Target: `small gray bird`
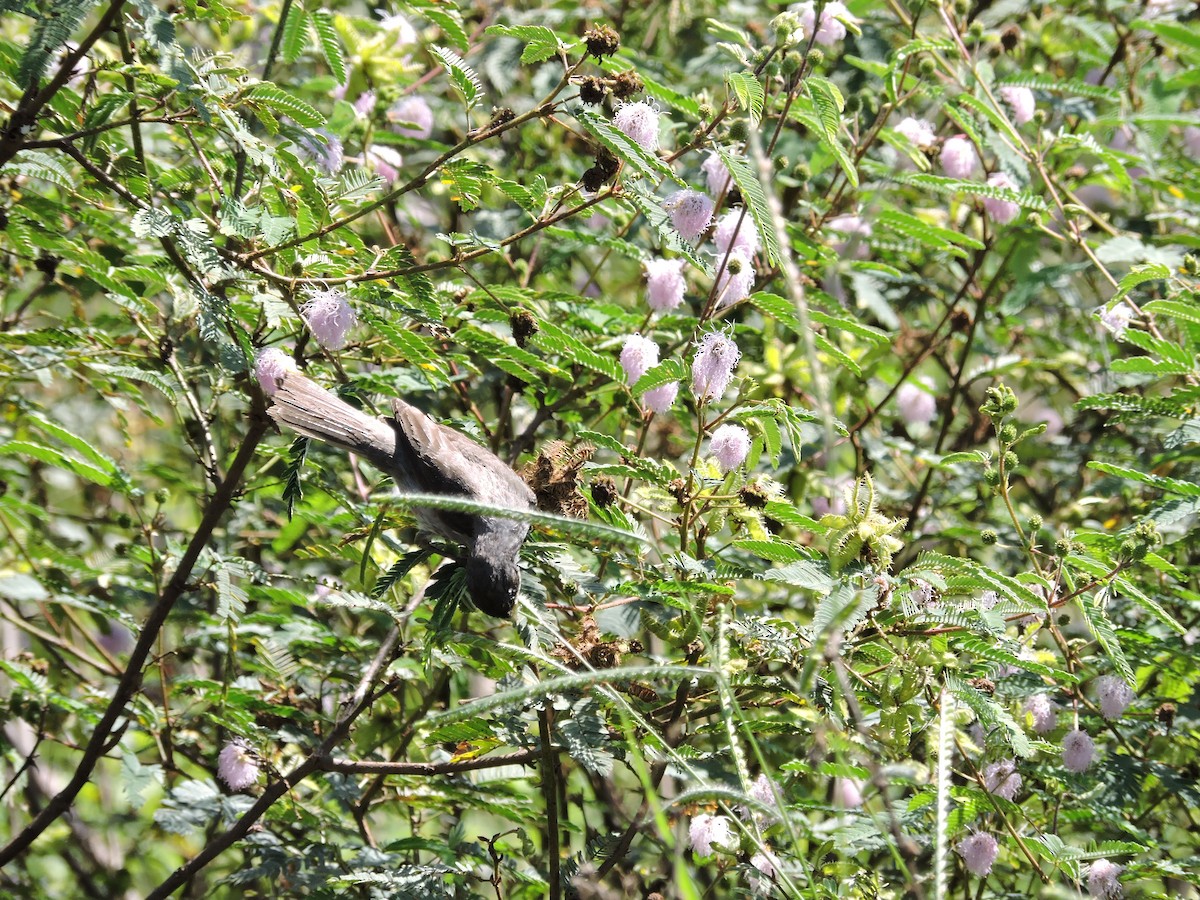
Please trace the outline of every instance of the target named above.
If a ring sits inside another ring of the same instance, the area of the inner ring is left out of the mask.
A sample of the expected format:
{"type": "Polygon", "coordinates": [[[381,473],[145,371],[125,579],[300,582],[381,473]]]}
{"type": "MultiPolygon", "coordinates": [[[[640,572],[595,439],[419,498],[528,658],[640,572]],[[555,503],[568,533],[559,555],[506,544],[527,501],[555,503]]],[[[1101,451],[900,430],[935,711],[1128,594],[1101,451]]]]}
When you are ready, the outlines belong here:
{"type": "MultiPolygon", "coordinates": [[[[298,372],[290,370],[278,383],[269,413],[278,422],[306,436],[355,452],[392,477],[399,491],[457,496],[494,506],[520,510],[535,508],[535,495],[523,480],[495,454],[457,431],[436,422],[415,407],[398,399],[392,400],[393,418],[370,418],[298,372]]],[[[466,586],[476,606],[490,616],[509,617],[515,605],[521,580],[517,561],[520,548],[529,530],[529,524],[520,520],[424,507],[417,510],[417,522],[428,531],[461,545],[465,551],[466,586]]]]}

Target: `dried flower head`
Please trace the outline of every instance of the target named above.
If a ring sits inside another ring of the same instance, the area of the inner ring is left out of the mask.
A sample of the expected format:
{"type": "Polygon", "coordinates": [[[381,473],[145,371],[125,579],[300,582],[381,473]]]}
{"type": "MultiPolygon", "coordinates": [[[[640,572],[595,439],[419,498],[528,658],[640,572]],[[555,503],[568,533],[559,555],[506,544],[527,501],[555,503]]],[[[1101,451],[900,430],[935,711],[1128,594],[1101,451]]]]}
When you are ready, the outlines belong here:
{"type": "Polygon", "coordinates": [[[1087,875],[1088,890],[1091,897],[1109,899],[1122,897],[1122,889],[1118,879],[1124,867],[1102,858],[1093,861],[1088,868],[1087,875]]]}
{"type": "Polygon", "coordinates": [[[260,773],[256,758],[249,746],[245,741],[239,739],[228,742],[218,755],[217,766],[217,776],[233,791],[242,791],[250,787],[258,781],[260,773]]]}
{"type": "Polygon", "coordinates": [[[694,852],[700,856],[707,856],[712,855],[714,845],[728,850],[733,845],[733,837],[728,819],[724,816],[703,813],[693,817],[689,825],[689,841],[694,852]]]}
{"type": "Polygon", "coordinates": [[[980,876],[985,876],[989,874],[998,854],[998,843],[995,837],[986,833],[975,833],[961,841],[956,847],[956,851],[963,859],[969,871],[980,876]]]}
{"type": "Polygon", "coordinates": [[[906,117],[895,126],[895,131],[903,136],[914,146],[921,149],[927,148],[933,145],[935,141],[935,128],[929,121],[912,117],[906,117]]]}
{"type": "Polygon", "coordinates": [[[638,334],[633,334],[627,338],[620,354],[620,362],[625,372],[628,383],[632,385],[659,362],[659,348],[655,342],[638,334]]]}
{"type": "Polygon", "coordinates": [[[1031,718],[1033,730],[1039,734],[1045,734],[1055,729],[1057,720],[1057,707],[1046,693],[1040,693],[1028,698],[1024,706],[1024,712],[1031,718]]]}
{"type": "Polygon", "coordinates": [[[963,179],[971,177],[978,164],[978,158],[974,146],[966,136],[961,134],[945,140],[940,156],[940,162],[943,170],[950,178],[963,179]]]}
{"type": "Polygon", "coordinates": [[[607,25],[598,25],[585,32],[584,38],[588,54],[597,58],[614,55],[620,47],[620,38],[618,33],[611,27],[607,25]]]}
{"type": "Polygon", "coordinates": [[[710,441],[710,450],[723,474],[727,473],[738,467],[745,461],[752,443],[747,429],[739,425],[727,423],[720,426],[713,432],[710,441]]]}
{"type": "Polygon", "coordinates": [[[1136,697],[1134,692],[1124,680],[1118,676],[1106,675],[1098,679],[1096,683],[1096,690],[1099,707],[1103,716],[1108,719],[1119,719],[1136,697]]]}
{"type": "Polygon", "coordinates": [[[684,259],[670,259],[654,258],[645,261],[643,265],[647,282],[647,302],[651,309],[658,311],[666,311],[676,308],[683,302],[686,286],[683,270],[684,259]]]}
{"type": "Polygon", "coordinates": [[[301,315],[319,344],[326,349],[337,350],[345,346],[348,332],[357,325],[357,317],[347,300],[345,294],[338,290],[316,291],[310,292],[308,301],[301,307],[301,315]]]}
{"type": "Polygon", "coordinates": [[[740,358],[740,350],[729,336],[721,332],[714,331],[704,335],[693,361],[692,370],[692,389],[697,399],[710,401],[720,399],[724,394],[732,378],[733,371],[740,358]]]}
{"type": "Polygon", "coordinates": [[[685,241],[694,241],[702,235],[711,223],[713,210],[713,200],[704,194],[690,189],[684,189],[675,192],[663,202],[663,208],[670,216],[673,225],[685,241]]]}
{"type": "Polygon", "coordinates": [[[1016,769],[1016,761],[1010,758],[997,761],[988,765],[983,772],[985,788],[994,795],[1011,801],[1020,789],[1023,781],[1022,777],[1016,769]]]}
{"type": "Polygon", "coordinates": [[[760,239],[756,225],[747,211],[739,209],[728,211],[720,217],[715,228],[713,238],[720,254],[724,254],[732,248],[742,250],[748,258],[759,251],[760,239]]]}
{"type": "Polygon", "coordinates": [[[1069,771],[1080,773],[1086,770],[1091,765],[1094,754],[1094,742],[1088,734],[1078,729],[1074,729],[1066,734],[1063,739],[1062,750],[1063,764],[1069,771]]]}
{"type": "Polygon", "coordinates": [[[621,105],[614,118],[614,124],[624,135],[648,152],[657,151],[658,144],[659,113],[646,101],[621,105]]]}
{"type": "Polygon", "coordinates": [[[1034,95],[1029,88],[1017,86],[1007,86],[999,88],[998,94],[1011,109],[1014,123],[1018,125],[1022,125],[1032,120],[1036,106],[1034,95]]]}
{"type": "Polygon", "coordinates": [[[283,379],[289,371],[295,371],[297,367],[293,359],[279,349],[273,348],[267,348],[260,351],[256,359],[255,373],[264,393],[268,396],[274,395],[283,379]]]}
{"type": "MultiPolygon", "coordinates": [[[[1018,214],[1020,210],[1019,204],[1015,202],[998,198],[984,197],[983,204],[986,214],[990,219],[998,224],[1005,224],[1013,220],[1018,214]]],[[[988,177],[988,186],[998,187],[1010,190],[1017,190],[1017,185],[1005,172],[997,172],[988,177]]]]}
{"type": "Polygon", "coordinates": [[[392,128],[397,134],[416,139],[426,140],[432,135],[434,120],[433,110],[424,98],[417,96],[408,96],[400,99],[387,110],[386,117],[392,128]]]}

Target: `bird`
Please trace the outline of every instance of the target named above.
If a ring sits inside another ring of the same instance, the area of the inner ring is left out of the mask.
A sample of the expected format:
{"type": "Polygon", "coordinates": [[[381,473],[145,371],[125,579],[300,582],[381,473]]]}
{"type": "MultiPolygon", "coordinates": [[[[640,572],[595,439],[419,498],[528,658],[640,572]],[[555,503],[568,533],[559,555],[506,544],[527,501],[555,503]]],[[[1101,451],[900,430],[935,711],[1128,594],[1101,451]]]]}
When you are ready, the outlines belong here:
{"type": "MultiPolygon", "coordinates": [[[[401,399],[392,399],[392,417],[373,418],[351,406],[295,369],[285,372],[276,384],[268,414],[278,423],[304,435],[358,454],[391,478],[401,493],[423,493],[465,498],[487,505],[521,511],[536,508],[535,493],[503,460],[462,433],[437,422],[417,408],[401,399]]],[[[467,591],[476,607],[490,616],[511,618],[520,588],[519,550],[529,531],[528,521],[424,506],[415,511],[419,527],[463,547],[467,591]]]]}

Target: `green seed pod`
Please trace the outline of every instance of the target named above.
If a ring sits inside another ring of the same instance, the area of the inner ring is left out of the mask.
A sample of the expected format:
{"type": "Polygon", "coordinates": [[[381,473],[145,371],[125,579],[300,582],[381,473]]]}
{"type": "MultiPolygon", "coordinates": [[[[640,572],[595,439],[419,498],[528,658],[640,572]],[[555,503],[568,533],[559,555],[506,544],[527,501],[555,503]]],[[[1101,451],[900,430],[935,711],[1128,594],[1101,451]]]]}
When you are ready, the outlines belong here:
{"type": "Polygon", "coordinates": [[[1007,451],[1004,455],[1004,466],[1006,470],[1011,471],[1019,466],[1019,458],[1013,451],[1007,451]]]}
{"type": "Polygon", "coordinates": [[[935,60],[929,57],[923,57],[918,64],[918,71],[921,76],[925,78],[932,77],[937,70],[937,64],[935,60]]]}
{"type": "Polygon", "coordinates": [[[998,535],[994,530],[986,529],[980,533],[980,537],[983,544],[988,546],[995,545],[998,540],[998,535]]]}

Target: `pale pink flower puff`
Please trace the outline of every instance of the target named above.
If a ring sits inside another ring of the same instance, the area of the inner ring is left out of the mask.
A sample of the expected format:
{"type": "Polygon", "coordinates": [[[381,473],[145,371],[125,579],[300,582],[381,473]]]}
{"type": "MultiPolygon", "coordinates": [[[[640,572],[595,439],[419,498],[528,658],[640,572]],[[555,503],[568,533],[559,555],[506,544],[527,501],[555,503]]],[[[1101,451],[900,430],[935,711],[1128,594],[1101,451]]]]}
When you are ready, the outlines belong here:
{"type": "MultiPolygon", "coordinates": [[[[990,219],[998,224],[1005,224],[1013,220],[1018,215],[1020,208],[1018,203],[1000,198],[984,197],[983,204],[986,213],[990,219]]],[[[1002,188],[1010,190],[1016,190],[1017,186],[1007,174],[1002,172],[996,172],[989,177],[987,182],[989,186],[1002,188]]]]}
{"type": "Polygon", "coordinates": [[[1035,110],[1035,99],[1031,90],[1027,87],[1013,86],[1008,86],[999,88],[999,94],[1012,110],[1014,124],[1022,125],[1032,120],[1035,110]]]}
{"type": "Polygon", "coordinates": [[[674,227],[685,241],[694,241],[702,235],[711,223],[714,205],[711,198],[695,190],[686,189],[674,192],[662,205],[670,216],[674,227]]]}
{"type": "Polygon", "coordinates": [[[629,384],[634,384],[648,371],[658,364],[660,351],[655,342],[638,334],[633,334],[627,338],[620,354],[620,362],[624,370],[629,384]]]}
{"type": "Polygon", "coordinates": [[[729,251],[727,260],[718,275],[716,286],[717,308],[723,308],[745,299],[751,292],[756,278],[752,260],[743,248],[734,248],[729,251]]]}
{"type": "Polygon", "coordinates": [[[644,261],[643,265],[647,282],[647,302],[651,309],[658,311],[667,311],[678,307],[683,301],[686,289],[686,283],[683,273],[684,259],[669,259],[655,258],[644,261]]]}
{"type": "Polygon", "coordinates": [[[724,816],[715,816],[705,813],[694,816],[689,825],[689,841],[692,848],[699,856],[708,856],[713,854],[713,845],[728,849],[732,842],[732,836],[729,820],[724,816]]]}
{"type": "Polygon", "coordinates": [[[244,741],[235,740],[225,745],[218,756],[217,771],[218,777],[233,791],[242,791],[256,783],[259,777],[260,771],[254,756],[249,747],[244,741]]]}
{"type": "Polygon", "coordinates": [[[1015,759],[1002,759],[987,766],[983,772],[985,786],[989,793],[1007,800],[1011,801],[1020,789],[1023,781],[1022,777],[1016,769],[1015,759]]]}
{"type": "Polygon", "coordinates": [[[1077,773],[1083,773],[1091,764],[1094,753],[1094,742],[1086,732],[1076,729],[1067,733],[1063,738],[1062,749],[1063,764],[1070,771],[1077,773]]]}
{"type": "Polygon", "coordinates": [[[433,134],[434,114],[427,101],[417,95],[400,99],[387,110],[386,117],[395,132],[401,135],[416,139],[427,139],[433,134]]]}
{"type": "Polygon", "coordinates": [[[617,112],[614,118],[614,124],[624,135],[647,151],[654,152],[658,147],[658,127],[659,113],[645,101],[623,105],[617,112]]]}
{"type": "Polygon", "coordinates": [[[713,432],[710,442],[710,451],[715,458],[722,473],[727,473],[740,466],[745,460],[750,449],[751,441],[748,431],[742,426],[728,423],[720,426],[713,432]]]}
{"type": "Polygon", "coordinates": [[[1121,717],[1127,708],[1133,701],[1136,695],[1126,682],[1118,676],[1106,675],[1098,679],[1096,683],[1096,689],[1099,707],[1103,716],[1108,719],[1117,719],[1121,717]]]}
{"type": "Polygon", "coordinates": [[[978,157],[971,141],[964,135],[957,135],[946,140],[939,158],[943,169],[947,176],[958,179],[966,179],[972,175],[978,164],[978,157]]]}
{"type": "Polygon", "coordinates": [[[255,366],[255,374],[266,396],[273,396],[278,389],[287,373],[297,369],[296,364],[292,358],[279,349],[273,348],[265,348],[258,354],[255,366]]]}
{"type": "Polygon", "coordinates": [[[717,400],[722,397],[732,378],[733,370],[740,358],[740,351],[732,339],[722,332],[709,332],[703,337],[693,362],[692,371],[692,389],[698,400],[717,400]]]}
{"type": "Polygon", "coordinates": [[[1097,859],[1090,864],[1087,873],[1088,890],[1091,897],[1109,899],[1122,897],[1122,889],[1118,879],[1124,868],[1105,859],[1097,859]]]}
{"type": "Polygon", "coordinates": [[[912,117],[906,117],[895,126],[895,131],[903,136],[915,147],[922,149],[932,146],[935,140],[935,128],[929,121],[912,117]]]}
{"type": "Polygon", "coordinates": [[[679,389],[679,382],[674,381],[646,391],[643,395],[643,402],[646,408],[652,412],[659,414],[667,412],[673,405],[677,397],[679,389]]]}
{"type": "Polygon", "coordinates": [[[1029,698],[1025,703],[1024,712],[1031,717],[1033,730],[1039,734],[1045,734],[1055,729],[1057,717],[1056,706],[1045,693],[1039,693],[1029,698]]]}
{"type": "Polygon", "coordinates": [[[357,325],[357,317],[347,300],[345,294],[338,290],[319,291],[309,293],[309,299],[301,308],[301,314],[317,341],[322,347],[333,350],[340,349],[345,346],[348,332],[357,325]]]}
{"type": "Polygon", "coordinates": [[[844,3],[834,0],[825,4],[822,10],[819,23],[816,20],[815,4],[811,2],[802,3],[792,8],[799,14],[805,37],[813,35],[814,25],[816,29],[814,39],[817,44],[829,46],[845,38],[847,31],[843,21],[857,22],[856,18],[850,14],[844,3]]]}
{"type": "Polygon", "coordinates": [[[731,210],[719,218],[712,238],[722,256],[731,249],[741,249],[749,256],[753,256],[759,250],[760,240],[757,228],[749,214],[743,210],[731,210]]]}
{"type": "Polygon", "coordinates": [[[986,833],[977,833],[971,835],[960,842],[955,849],[962,858],[969,871],[980,876],[988,875],[998,854],[998,843],[995,837],[986,833]]]}

